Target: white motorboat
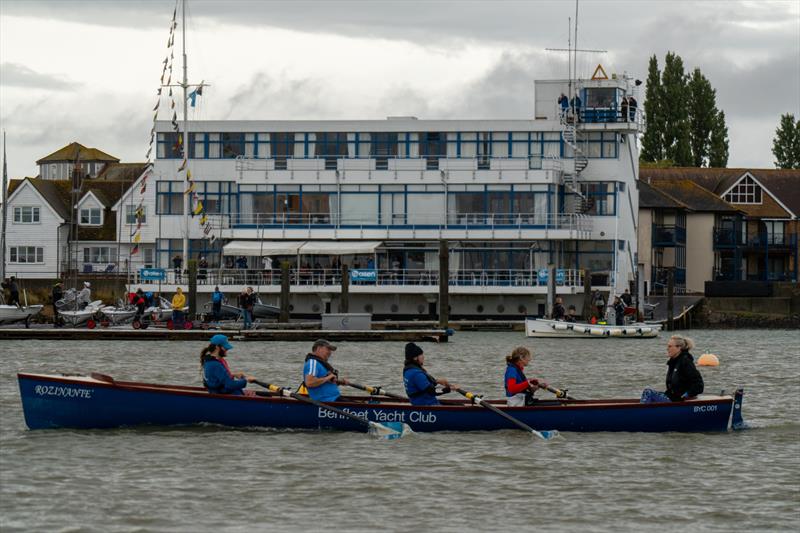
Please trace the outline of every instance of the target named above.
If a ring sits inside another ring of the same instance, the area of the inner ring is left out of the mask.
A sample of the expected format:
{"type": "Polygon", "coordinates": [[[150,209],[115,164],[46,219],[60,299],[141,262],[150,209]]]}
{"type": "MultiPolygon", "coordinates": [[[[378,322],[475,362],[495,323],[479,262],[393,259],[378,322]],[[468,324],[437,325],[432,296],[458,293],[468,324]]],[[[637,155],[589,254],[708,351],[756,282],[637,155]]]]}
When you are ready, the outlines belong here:
{"type": "Polygon", "coordinates": [[[0,305],[0,324],[8,324],[20,322],[25,322],[26,329],[28,327],[31,318],[41,312],[43,305],[36,305],[21,306],[11,305],[0,305]]]}
{"type": "Polygon", "coordinates": [[[615,325],[572,322],[544,319],[534,319],[528,318],[525,322],[527,337],[585,338],[590,339],[617,338],[657,338],[661,329],[661,324],[654,324],[638,322],[619,326],[615,325]]]}

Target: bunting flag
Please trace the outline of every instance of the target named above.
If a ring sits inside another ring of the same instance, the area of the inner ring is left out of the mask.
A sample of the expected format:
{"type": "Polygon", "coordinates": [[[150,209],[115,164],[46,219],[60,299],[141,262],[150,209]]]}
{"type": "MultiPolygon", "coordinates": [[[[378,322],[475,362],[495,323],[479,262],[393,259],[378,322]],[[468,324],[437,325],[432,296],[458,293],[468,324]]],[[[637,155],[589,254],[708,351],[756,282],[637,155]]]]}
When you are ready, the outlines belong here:
{"type": "MultiPolygon", "coordinates": [[[[203,234],[208,237],[212,243],[216,240],[213,230],[213,226],[204,208],[203,202],[196,192],[196,184],[189,168],[188,149],[177,115],[175,95],[171,82],[174,67],[175,45],[178,24],[177,19],[178,0],[176,1],[169,27],[169,35],[167,41],[167,51],[161,64],[160,85],[156,92],[157,98],[153,109],[153,125],[150,131],[150,137],[146,155],[146,168],[138,191],[139,197],[134,213],[136,224],[130,235],[133,246],[130,252],[132,256],[137,254],[142,240],[142,224],[145,216],[144,205],[148,179],[153,170],[154,165],[151,159],[154,147],[158,147],[158,140],[156,124],[162,107],[163,87],[167,88],[166,97],[169,105],[171,129],[177,136],[177,142],[173,146],[163,145],[164,151],[182,154],[182,160],[177,170],[177,174],[185,173],[184,179],[187,183],[185,187],[184,195],[189,194],[192,207],[190,213],[192,217],[199,216],[199,224],[202,228],[203,234]]],[[[197,97],[203,95],[205,83],[203,81],[186,96],[193,109],[197,104],[197,97]]],[[[157,159],[159,150],[155,150],[157,159]]]]}

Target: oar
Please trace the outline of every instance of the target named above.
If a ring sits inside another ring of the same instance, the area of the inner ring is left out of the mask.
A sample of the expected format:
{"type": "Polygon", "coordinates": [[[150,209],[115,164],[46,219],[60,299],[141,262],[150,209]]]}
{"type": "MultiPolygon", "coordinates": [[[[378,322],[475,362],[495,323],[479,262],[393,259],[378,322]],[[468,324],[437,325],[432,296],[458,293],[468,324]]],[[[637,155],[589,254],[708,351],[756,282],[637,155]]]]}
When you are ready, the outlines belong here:
{"type": "Polygon", "coordinates": [[[406,399],[405,397],[400,395],[394,394],[384,390],[381,386],[373,387],[351,382],[348,381],[348,385],[354,388],[368,392],[371,395],[381,396],[385,396],[390,398],[401,399],[406,399]]]}
{"type": "Polygon", "coordinates": [[[545,389],[549,392],[554,393],[557,398],[571,400],[575,400],[574,397],[568,395],[566,389],[560,389],[553,387],[549,385],[545,387],[539,384],[539,388],[545,389]]]}
{"type": "Polygon", "coordinates": [[[254,380],[255,383],[279,395],[291,397],[299,401],[314,405],[350,419],[366,427],[369,433],[384,437],[391,439],[397,438],[412,430],[404,424],[398,430],[388,426],[362,418],[343,410],[303,395],[293,392],[289,389],[284,388],[258,380],[254,380]]]}
{"type": "Polygon", "coordinates": [[[504,412],[488,402],[483,400],[481,397],[473,393],[457,388],[456,391],[463,395],[474,403],[482,406],[505,418],[520,428],[531,433],[544,440],[548,440],[558,435],[558,431],[554,430],[548,431],[537,431],[526,424],[504,412]]]}

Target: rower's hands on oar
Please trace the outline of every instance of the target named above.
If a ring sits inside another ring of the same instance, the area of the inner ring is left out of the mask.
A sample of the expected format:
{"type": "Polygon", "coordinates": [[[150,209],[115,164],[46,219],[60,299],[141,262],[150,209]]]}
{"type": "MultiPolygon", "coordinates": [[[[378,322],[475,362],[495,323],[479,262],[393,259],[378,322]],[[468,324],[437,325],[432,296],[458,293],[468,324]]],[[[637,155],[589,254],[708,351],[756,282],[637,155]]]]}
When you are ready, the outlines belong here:
{"type": "Polygon", "coordinates": [[[529,379],[530,384],[535,388],[541,388],[547,390],[549,386],[548,383],[543,380],[539,380],[535,378],[530,378],[532,379],[529,379]]]}

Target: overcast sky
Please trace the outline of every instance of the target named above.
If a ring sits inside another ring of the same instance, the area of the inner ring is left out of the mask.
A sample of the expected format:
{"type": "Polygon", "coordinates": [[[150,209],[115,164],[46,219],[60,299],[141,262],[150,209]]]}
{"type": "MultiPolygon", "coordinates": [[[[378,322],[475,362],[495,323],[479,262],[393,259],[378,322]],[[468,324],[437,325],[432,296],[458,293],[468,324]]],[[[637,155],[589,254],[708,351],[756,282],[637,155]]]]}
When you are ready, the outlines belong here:
{"type": "MultiPolygon", "coordinates": [[[[225,1],[195,0],[188,2],[187,33],[190,81],[211,83],[191,119],[381,119],[391,115],[412,115],[422,118],[530,118],[533,114],[533,80],[567,76],[566,54],[545,51],[545,47],[567,47],[568,17],[575,18],[575,3],[571,1],[291,1],[225,1]]],[[[144,161],[174,0],[95,0],[73,1],[0,0],[0,127],[7,131],[9,178],[37,175],[36,160],[73,141],[104,150],[125,162],[144,161]]],[[[578,17],[578,47],[608,50],[603,54],[583,54],[579,62],[581,76],[589,77],[598,62],[609,72],[626,72],[645,81],[649,56],[656,53],[661,67],[667,50],[680,54],[688,70],[698,66],[716,89],[718,106],[726,113],[730,137],[730,167],[773,168],[772,141],[781,113],[791,112],[800,118],[800,1],[626,1],[582,0],[578,17]]],[[[176,75],[179,71],[180,35],[176,43],[176,75]]]]}

